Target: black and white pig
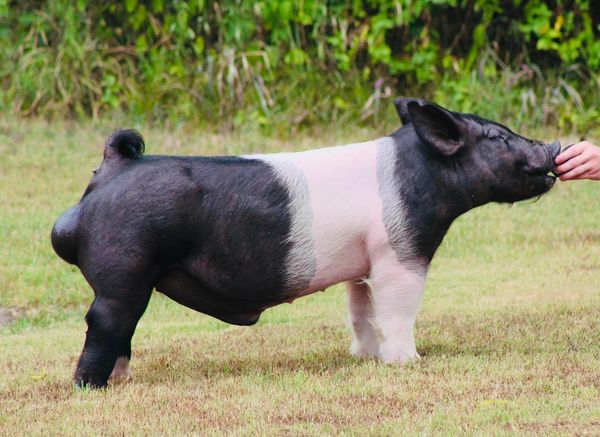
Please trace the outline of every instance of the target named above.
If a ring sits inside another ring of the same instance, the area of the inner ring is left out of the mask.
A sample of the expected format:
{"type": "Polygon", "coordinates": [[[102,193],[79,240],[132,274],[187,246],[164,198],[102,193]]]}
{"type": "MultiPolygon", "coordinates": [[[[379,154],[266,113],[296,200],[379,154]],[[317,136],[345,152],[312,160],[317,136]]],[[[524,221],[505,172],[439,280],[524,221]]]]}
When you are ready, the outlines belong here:
{"type": "Polygon", "coordinates": [[[427,270],[433,255],[455,217],[488,202],[513,202],[541,195],[552,187],[556,177],[549,175],[561,146],[556,142],[549,145],[520,136],[503,125],[472,115],[452,112],[428,101],[402,98],[395,103],[404,126],[391,135],[372,141],[300,152],[234,157],[191,157],[143,156],[144,140],[133,130],[117,130],[107,141],[101,166],[97,169],[80,202],[57,220],[51,234],[53,248],[62,259],[78,266],[96,295],[86,318],[88,329],[74,379],[76,385],[105,386],[109,377],[124,377],[128,372],[132,335],[154,288],[179,303],[234,325],[253,325],[265,309],[326,288],[342,281],[347,283],[351,324],[354,334],[351,352],[357,356],[380,357],[386,362],[402,363],[418,356],[413,335],[415,319],[422,298],[427,270]]]}

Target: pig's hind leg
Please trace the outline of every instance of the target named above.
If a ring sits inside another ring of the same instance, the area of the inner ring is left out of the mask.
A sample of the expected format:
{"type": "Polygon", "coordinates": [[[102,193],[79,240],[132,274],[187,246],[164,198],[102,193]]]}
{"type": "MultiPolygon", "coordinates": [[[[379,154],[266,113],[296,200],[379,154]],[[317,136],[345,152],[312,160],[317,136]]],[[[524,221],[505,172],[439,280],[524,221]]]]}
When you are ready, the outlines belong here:
{"type": "Polygon", "coordinates": [[[87,329],[85,343],[76,368],[74,383],[78,386],[105,387],[109,378],[124,379],[128,378],[129,372],[128,366],[131,355],[131,340],[138,322],[145,310],[149,301],[152,288],[154,275],[152,271],[135,266],[132,257],[130,263],[103,265],[95,264],[90,268],[83,268],[86,278],[94,290],[95,298],[86,316],[87,329]]]}
{"type": "Polygon", "coordinates": [[[403,265],[396,260],[392,252],[373,263],[371,272],[372,280],[372,298],[376,328],[381,337],[379,353],[384,362],[389,363],[393,362],[402,363],[419,356],[417,352],[414,337],[414,326],[417,313],[421,303],[425,285],[426,267],[417,264],[403,265]]]}
{"type": "Polygon", "coordinates": [[[379,345],[376,333],[372,324],[374,316],[369,287],[367,281],[349,281],[347,285],[350,325],[352,326],[353,336],[350,352],[357,357],[378,357],[379,345]]]}

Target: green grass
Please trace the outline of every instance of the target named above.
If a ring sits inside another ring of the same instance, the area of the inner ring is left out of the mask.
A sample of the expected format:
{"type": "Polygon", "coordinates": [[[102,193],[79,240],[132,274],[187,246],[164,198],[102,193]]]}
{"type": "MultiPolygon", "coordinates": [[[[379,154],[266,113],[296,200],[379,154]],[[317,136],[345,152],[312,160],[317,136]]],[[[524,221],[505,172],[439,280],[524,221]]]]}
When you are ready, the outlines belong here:
{"type": "MultiPolygon", "coordinates": [[[[78,200],[101,157],[103,139],[111,129],[105,125],[57,123],[0,119],[0,306],[11,308],[18,316],[15,322],[0,329],[0,435],[284,435],[515,434],[596,435],[600,433],[600,184],[589,182],[562,183],[537,202],[523,202],[513,206],[489,205],[465,215],[452,226],[431,267],[424,303],[417,322],[417,347],[423,358],[402,368],[350,357],[344,289],[340,286],[266,311],[257,326],[249,328],[232,327],[180,306],[155,293],[133,339],[132,381],[101,391],[74,391],[69,382],[86,333],[83,317],[93,295],[77,269],[67,265],[52,253],[48,235],[59,214],[78,200]]],[[[252,133],[219,135],[175,127],[167,130],[142,126],[150,153],[187,154],[249,153],[307,148],[374,138],[390,129],[324,129],[279,140],[252,133]]]]}

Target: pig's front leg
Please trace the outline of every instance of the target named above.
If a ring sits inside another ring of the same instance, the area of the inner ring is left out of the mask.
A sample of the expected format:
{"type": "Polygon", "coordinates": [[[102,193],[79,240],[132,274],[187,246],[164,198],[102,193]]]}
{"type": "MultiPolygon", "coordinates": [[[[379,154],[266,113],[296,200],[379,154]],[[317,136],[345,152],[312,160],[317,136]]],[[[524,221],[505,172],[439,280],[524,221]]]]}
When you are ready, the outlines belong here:
{"type": "Polygon", "coordinates": [[[426,267],[417,263],[409,264],[402,264],[397,261],[392,251],[373,263],[371,274],[373,287],[372,296],[375,323],[381,336],[379,353],[384,362],[389,363],[395,362],[402,363],[419,356],[416,350],[414,335],[414,327],[416,316],[422,300],[426,273],[426,267]]]}
{"type": "Polygon", "coordinates": [[[376,333],[372,325],[374,316],[369,287],[365,282],[351,281],[347,282],[349,313],[350,323],[352,327],[353,335],[353,339],[350,352],[357,357],[377,357],[379,350],[379,344],[376,333]]]}

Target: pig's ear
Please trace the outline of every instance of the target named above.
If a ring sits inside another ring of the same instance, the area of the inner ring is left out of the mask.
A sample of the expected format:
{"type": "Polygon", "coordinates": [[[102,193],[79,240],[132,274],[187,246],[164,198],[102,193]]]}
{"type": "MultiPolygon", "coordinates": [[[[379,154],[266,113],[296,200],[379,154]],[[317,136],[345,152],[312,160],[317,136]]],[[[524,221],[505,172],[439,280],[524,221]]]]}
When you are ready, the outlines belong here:
{"type": "Polygon", "coordinates": [[[463,122],[455,117],[452,113],[437,105],[433,104],[426,104],[422,106],[415,102],[408,102],[407,109],[410,119],[419,138],[425,143],[441,154],[448,156],[453,155],[466,145],[467,134],[463,122]]]}
{"type": "Polygon", "coordinates": [[[422,106],[428,103],[428,102],[422,99],[417,98],[405,97],[401,97],[394,100],[395,107],[403,125],[405,125],[411,122],[410,116],[408,110],[408,103],[414,102],[422,106]]]}

